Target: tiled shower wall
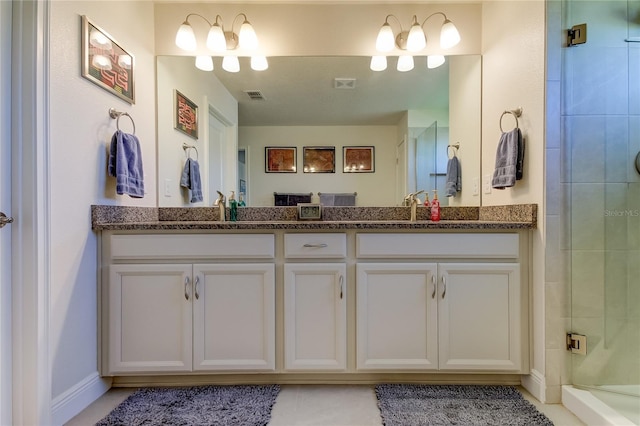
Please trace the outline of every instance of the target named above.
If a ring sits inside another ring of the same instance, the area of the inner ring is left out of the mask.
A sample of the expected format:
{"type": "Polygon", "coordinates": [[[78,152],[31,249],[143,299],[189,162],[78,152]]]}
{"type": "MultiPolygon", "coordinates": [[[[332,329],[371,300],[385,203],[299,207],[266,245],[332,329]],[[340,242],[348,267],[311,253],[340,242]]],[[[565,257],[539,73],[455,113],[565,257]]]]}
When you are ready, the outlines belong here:
{"type": "Polygon", "coordinates": [[[546,239],[545,311],[546,359],[545,366],[546,398],[548,402],[560,402],[560,384],[578,384],[587,385],[639,383],[640,325],[640,178],[633,161],[640,148],[640,43],[626,43],[625,38],[640,36],[640,0],[578,1],[547,1],[547,56],[546,239]],[[564,335],[568,330],[588,336],[588,356],[570,355],[564,348],[564,335]],[[587,44],[566,48],[566,29],[581,22],[588,25],[587,44]]]}

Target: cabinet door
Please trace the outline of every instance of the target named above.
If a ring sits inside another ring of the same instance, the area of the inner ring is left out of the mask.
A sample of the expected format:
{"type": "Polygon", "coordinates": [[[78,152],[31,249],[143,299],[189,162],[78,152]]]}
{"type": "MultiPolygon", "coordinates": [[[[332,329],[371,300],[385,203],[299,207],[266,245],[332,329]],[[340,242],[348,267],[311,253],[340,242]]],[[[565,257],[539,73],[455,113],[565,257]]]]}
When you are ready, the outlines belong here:
{"type": "Polygon", "coordinates": [[[136,372],[161,371],[190,371],[192,366],[192,341],[191,264],[159,264],[131,265],[110,265],[108,308],[109,319],[108,344],[108,374],[136,372]]]}
{"type": "Polygon", "coordinates": [[[437,369],[437,325],[436,264],[416,263],[357,263],[357,369],[362,370],[391,369],[397,370],[416,369],[420,370],[437,369]]]}
{"type": "Polygon", "coordinates": [[[275,369],[275,289],[274,264],[204,264],[194,265],[194,370],[253,370],[270,371],[275,369]]]}
{"type": "Polygon", "coordinates": [[[519,371],[521,367],[521,300],[519,264],[491,263],[481,264],[439,264],[439,292],[438,290],[439,351],[440,369],[483,370],[508,370],[519,371]]]}
{"type": "Polygon", "coordinates": [[[284,341],[285,347],[284,362],[286,370],[344,370],[346,366],[346,269],[345,263],[323,264],[289,264],[284,265],[284,322],[285,334],[284,341]]]}

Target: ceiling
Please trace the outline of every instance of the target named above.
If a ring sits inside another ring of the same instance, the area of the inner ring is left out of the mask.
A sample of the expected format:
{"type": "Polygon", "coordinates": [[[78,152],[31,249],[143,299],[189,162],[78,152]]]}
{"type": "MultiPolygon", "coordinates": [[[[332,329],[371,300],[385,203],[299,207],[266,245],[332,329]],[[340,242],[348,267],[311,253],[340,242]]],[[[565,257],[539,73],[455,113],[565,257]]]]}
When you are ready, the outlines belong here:
{"type": "Polygon", "coordinates": [[[345,125],[396,125],[406,110],[423,110],[427,109],[448,110],[449,74],[448,62],[436,69],[426,69],[426,57],[416,57],[414,70],[407,72],[396,72],[396,57],[390,57],[387,70],[375,73],[369,69],[370,57],[269,57],[269,70],[257,72],[250,69],[248,58],[240,58],[240,73],[230,73],[222,70],[220,58],[214,58],[214,73],[239,103],[239,124],[245,126],[257,126],[280,125],[284,126],[345,125]],[[258,91],[264,96],[264,100],[252,100],[245,91],[258,91]],[[335,88],[335,78],[346,79],[342,85],[354,88],[335,88]]]}

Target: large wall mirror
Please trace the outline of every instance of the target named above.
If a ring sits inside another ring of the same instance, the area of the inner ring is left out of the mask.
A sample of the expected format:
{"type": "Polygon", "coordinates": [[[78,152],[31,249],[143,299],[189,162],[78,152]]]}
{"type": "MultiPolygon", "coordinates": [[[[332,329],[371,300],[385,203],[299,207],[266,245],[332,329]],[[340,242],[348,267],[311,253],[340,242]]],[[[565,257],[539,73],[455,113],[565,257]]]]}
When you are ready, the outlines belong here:
{"type": "Polygon", "coordinates": [[[241,72],[231,73],[222,70],[220,58],[214,58],[214,72],[196,70],[193,57],[177,56],[159,56],[157,67],[158,103],[158,161],[159,203],[161,207],[190,205],[187,195],[179,186],[181,169],[188,153],[183,150],[183,144],[195,146],[201,168],[205,201],[196,205],[212,205],[217,189],[225,192],[245,190],[249,206],[274,206],[274,193],[313,193],[316,202],[318,193],[357,193],[357,206],[386,206],[401,205],[404,194],[421,189],[431,191],[437,188],[443,205],[480,205],[480,195],[473,190],[480,177],[480,111],[481,59],[479,55],[449,56],[442,67],[427,70],[425,58],[416,58],[415,68],[408,72],[396,72],[394,58],[390,58],[388,70],[373,73],[369,68],[370,57],[270,57],[267,71],[251,71],[247,58],[240,58],[241,72]],[[198,138],[194,139],[174,129],[176,89],[199,105],[198,138]],[[311,173],[304,170],[304,148],[334,148],[334,173],[311,173]],[[273,172],[265,169],[265,147],[295,148],[295,172],[273,172]],[[373,147],[374,161],[370,171],[354,173],[344,161],[344,147],[373,147]],[[456,154],[461,164],[463,189],[456,197],[444,198],[447,159],[456,154]],[[448,147],[459,143],[458,150],[448,147]]]}

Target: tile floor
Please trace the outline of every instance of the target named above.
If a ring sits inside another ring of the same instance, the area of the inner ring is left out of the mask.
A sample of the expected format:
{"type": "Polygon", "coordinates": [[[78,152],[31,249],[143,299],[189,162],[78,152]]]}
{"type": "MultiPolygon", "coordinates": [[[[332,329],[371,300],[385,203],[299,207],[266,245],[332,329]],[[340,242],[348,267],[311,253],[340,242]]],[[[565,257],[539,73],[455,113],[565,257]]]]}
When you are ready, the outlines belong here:
{"type": "MultiPolygon", "coordinates": [[[[288,426],[309,425],[332,426],[382,426],[373,386],[361,385],[283,385],[272,411],[272,416],[269,426],[288,426]]],[[[113,388],[69,422],[66,426],[86,426],[93,425],[107,414],[136,389],[130,388],[113,388]]],[[[557,426],[576,426],[584,424],[560,404],[541,404],[525,390],[520,388],[525,398],[533,404],[557,426]]]]}

